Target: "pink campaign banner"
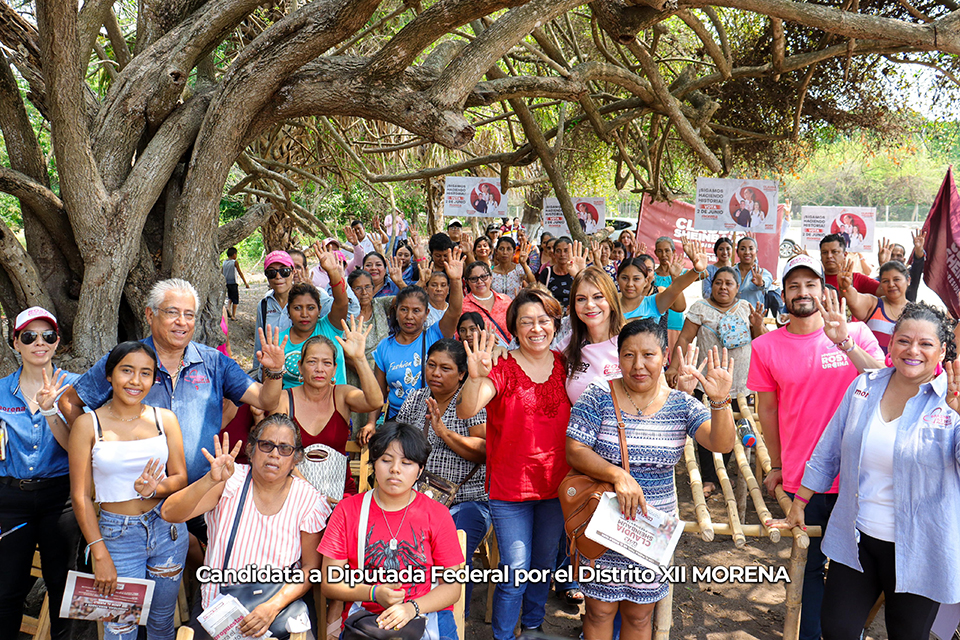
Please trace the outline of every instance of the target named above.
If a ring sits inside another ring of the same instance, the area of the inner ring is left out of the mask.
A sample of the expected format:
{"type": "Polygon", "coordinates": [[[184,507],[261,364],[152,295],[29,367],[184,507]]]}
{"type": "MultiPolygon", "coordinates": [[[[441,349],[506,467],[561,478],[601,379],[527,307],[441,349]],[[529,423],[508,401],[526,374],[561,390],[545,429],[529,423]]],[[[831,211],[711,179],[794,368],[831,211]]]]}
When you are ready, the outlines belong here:
{"type": "MultiPolygon", "coordinates": [[[[674,238],[677,252],[682,252],[680,238],[684,237],[703,242],[711,263],[715,262],[713,247],[716,240],[722,236],[732,237],[726,232],[710,230],[694,230],[695,205],[678,200],[667,202],[654,202],[648,196],[644,196],[641,219],[637,236],[637,240],[646,244],[652,256],[657,238],[663,236],[674,238]]],[[[776,233],[757,234],[758,257],[759,265],[772,273],[775,281],[779,281],[778,267],[780,230],[783,216],[783,206],[779,204],[776,233]]],[[[738,233],[738,239],[743,236],[738,233]]]]}
{"type": "Polygon", "coordinates": [[[960,248],[957,243],[960,238],[960,199],[950,166],[940,189],[923,227],[926,237],[924,248],[927,257],[924,266],[924,281],[941,299],[954,318],[960,318],[960,248]]]}

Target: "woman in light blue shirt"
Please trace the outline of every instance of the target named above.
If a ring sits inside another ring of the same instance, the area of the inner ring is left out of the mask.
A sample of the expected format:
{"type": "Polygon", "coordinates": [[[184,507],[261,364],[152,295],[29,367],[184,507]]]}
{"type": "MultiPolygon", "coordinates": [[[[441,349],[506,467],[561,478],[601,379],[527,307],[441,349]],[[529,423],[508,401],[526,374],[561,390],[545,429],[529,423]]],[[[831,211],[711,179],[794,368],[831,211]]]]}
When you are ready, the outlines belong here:
{"type": "MultiPolygon", "coordinates": [[[[802,483],[786,520],[769,523],[779,527],[804,526],[804,507],[814,493],[827,491],[839,473],[839,495],[823,538],[822,550],[833,561],[826,582],[821,619],[824,639],[859,639],[865,620],[881,592],[885,595],[886,627],[891,638],[927,640],[940,603],[960,602],[960,376],[952,323],[942,311],[925,304],[907,304],[893,332],[885,369],[864,373],[854,380],[806,466],[802,483]]],[[[843,351],[849,338],[837,345],[843,351]]]]}

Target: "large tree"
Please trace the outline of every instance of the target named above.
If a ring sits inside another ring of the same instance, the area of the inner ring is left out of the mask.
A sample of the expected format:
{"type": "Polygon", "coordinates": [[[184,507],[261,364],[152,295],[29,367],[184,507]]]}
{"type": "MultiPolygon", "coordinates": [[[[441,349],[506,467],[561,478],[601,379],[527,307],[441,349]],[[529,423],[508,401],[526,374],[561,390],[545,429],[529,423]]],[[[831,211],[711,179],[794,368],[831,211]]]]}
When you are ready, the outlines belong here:
{"type": "Polygon", "coordinates": [[[99,357],[123,334],[137,335],[146,289],[160,277],[186,277],[198,287],[204,307],[199,337],[215,338],[222,300],[217,256],[280,208],[307,228],[318,222],[290,196],[308,181],[324,187],[324,171],[349,172],[369,184],[428,179],[455,171],[486,170],[540,189],[548,181],[572,221],[567,175],[585,149],[602,149],[616,167],[616,183],[668,198],[678,165],[723,175],[746,159],[758,170],[788,155],[788,146],[824,126],[889,128],[889,70],[907,61],[935,68],[945,83],[956,82],[960,49],[960,10],[954,0],[827,0],[817,3],[788,0],[593,0],[312,0],[137,0],[84,0],[38,0],[13,7],[0,0],[0,39],[6,59],[0,67],[0,122],[10,167],[0,166],[0,189],[20,199],[26,247],[9,228],[0,228],[0,303],[9,318],[27,305],[40,304],[57,311],[80,365],[99,357]],[[302,139],[295,131],[311,131],[317,144],[307,154],[315,171],[261,152],[279,138],[302,139]],[[230,225],[219,227],[219,204],[227,189],[262,201],[230,225]],[[28,101],[48,124],[55,157],[55,184],[27,110],[28,101]],[[421,163],[399,172],[377,173],[377,155],[417,150],[421,163]],[[338,149],[327,164],[318,154],[332,141],[338,149]],[[494,127],[498,144],[483,136],[494,127]]]}

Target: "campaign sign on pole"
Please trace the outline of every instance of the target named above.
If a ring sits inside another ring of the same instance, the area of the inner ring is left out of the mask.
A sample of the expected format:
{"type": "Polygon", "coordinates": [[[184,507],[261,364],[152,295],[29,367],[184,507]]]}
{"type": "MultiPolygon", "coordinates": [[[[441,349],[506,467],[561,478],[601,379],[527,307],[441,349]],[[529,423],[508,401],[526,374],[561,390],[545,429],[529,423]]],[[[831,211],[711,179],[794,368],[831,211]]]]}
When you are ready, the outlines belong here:
{"type": "Polygon", "coordinates": [[[699,177],[697,181],[697,190],[695,206],[695,227],[700,230],[737,231],[752,231],[759,234],[777,233],[777,205],[778,185],[776,181],[708,178],[699,177]]]}
{"type": "Polygon", "coordinates": [[[508,204],[506,195],[501,192],[499,178],[446,176],[445,181],[444,216],[449,217],[492,217],[497,218],[508,217],[508,204]]]}
{"type": "MultiPolygon", "coordinates": [[[[604,198],[571,198],[581,229],[587,236],[605,228],[606,206],[604,198]]],[[[570,231],[558,200],[554,198],[545,198],[543,205],[543,231],[549,232],[557,236],[570,236],[570,231]]]]}
{"type": "Polygon", "coordinates": [[[803,206],[801,210],[802,247],[809,250],[818,250],[820,241],[825,235],[838,234],[844,238],[848,252],[873,252],[876,217],[876,209],[863,207],[833,207],[803,206]]]}

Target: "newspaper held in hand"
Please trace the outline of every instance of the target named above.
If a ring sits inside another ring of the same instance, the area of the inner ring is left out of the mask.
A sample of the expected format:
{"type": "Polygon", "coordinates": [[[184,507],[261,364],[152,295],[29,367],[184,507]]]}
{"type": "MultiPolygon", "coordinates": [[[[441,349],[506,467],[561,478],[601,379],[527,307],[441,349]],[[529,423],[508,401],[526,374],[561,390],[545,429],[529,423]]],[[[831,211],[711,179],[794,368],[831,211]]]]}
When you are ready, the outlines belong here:
{"type": "Polygon", "coordinates": [[[605,492],[585,532],[586,537],[605,546],[646,567],[656,569],[669,566],[685,524],[676,517],[648,505],[646,517],[638,508],[636,520],[627,520],[621,514],[616,494],[612,492],[605,492]]]}
{"type": "MultiPolygon", "coordinates": [[[[197,618],[201,625],[214,640],[240,640],[247,637],[240,633],[240,623],[250,613],[238,599],[232,595],[220,594],[197,618]]],[[[262,637],[272,637],[269,631],[262,637]]]]}
{"type": "Polygon", "coordinates": [[[120,624],[124,633],[131,631],[138,625],[145,625],[149,614],[155,584],[149,580],[119,577],[115,593],[110,596],[101,596],[96,588],[94,575],[75,571],[69,571],[59,613],[60,617],[120,624]]]}

